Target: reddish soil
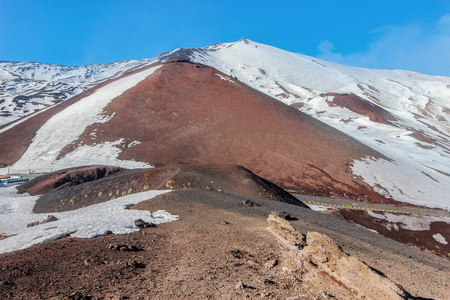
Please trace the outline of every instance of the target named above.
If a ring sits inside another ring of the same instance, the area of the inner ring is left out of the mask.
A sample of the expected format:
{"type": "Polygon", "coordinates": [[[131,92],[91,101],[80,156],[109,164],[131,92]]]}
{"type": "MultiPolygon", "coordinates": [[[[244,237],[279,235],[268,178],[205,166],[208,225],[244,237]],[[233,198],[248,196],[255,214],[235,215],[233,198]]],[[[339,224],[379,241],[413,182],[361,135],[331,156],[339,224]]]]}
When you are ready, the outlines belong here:
{"type": "MultiPolygon", "coordinates": [[[[166,189],[199,189],[214,190],[226,194],[231,194],[241,197],[266,199],[273,200],[305,207],[303,203],[279,187],[254,174],[243,167],[231,165],[211,165],[195,166],[181,165],[179,166],[162,167],[150,169],[124,170],[118,171],[111,175],[97,178],[93,180],[88,180],[99,173],[93,173],[97,168],[88,169],[84,168],[75,169],[64,171],[76,180],[68,180],[69,184],[59,185],[61,179],[68,181],[64,174],[50,175],[39,177],[32,181],[26,186],[19,187],[21,192],[31,191],[37,193],[44,190],[49,191],[38,199],[33,211],[37,213],[46,213],[71,210],[110,200],[116,197],[149,190],[166,189]],[[50,190],[54,185],[59,187],[50,190]]],[[[102,175],[106,172],[102,167],[102,175]]]]}
{"type": "Polygon", "coordinates": [[[390,121],[394,121],[397,119],[391,114],[385,110],[381,107],[374,104],[352,93],[348,94],[328,93],[327,96],[334,96],[333,100],[328,101],[328,105],[332,107],[336,107],[337,106],[348,109],[356,113],[363,115],[368,116],[371,121],[388,125],[393,125],[390,121]]]}
{"type": "Polygon", "coordinates": [[[430,230],[420,231],[407,230],[393,225],[400,225],[391,223],[386,220],[376,218],[369,215],[367,211],[343,209],[339,209],[340,214],[348,221],[359,224],[367,228],[375,230],[380,234],[400,242],[417,248],[424,251],[430,252],[445,258],[450,259],[450,243],[445,245],[436,241],[433,237],[433,235],[438,233],[447,238],[447,240],[450,236],[450,224],[443,222],[434,222],[430,224],[430,230]]]}
{"type": "Polygon", "coordinates": [[[253,89],[237,81],[231,82],[221,79],[216,74],[227,76],[210,67],[186,62],[173,62],[165,65],[139,84],[113,100],[105,110],[105,115],[115,115],[109,122],[88,127],[78,140],[61,151],[61,157],[72,151],[80,144],[87,145],[126,138],[127,143],[140,140],[140,144],[130,147],[124,144],[120,159],[134,159],[159,166],[181,164],[232,164],[241,165],[258,175],[283,187],[326,196],[330,193],[357,197],[367,195],[373,202],[383,198],[361,180],[352,178],[351,170],[348,166],[351,161],[368,155],[381,158],[379,153],[371,149],[333,128],[303,113],[253,89]],[[97,138],[92,139],[92,131],[97,131],[97,138]]]}
{"type": "Polygon", "coordinates": [[[424,133],[419,131],[414,131],[410,134],[409,135],[419,141],[430,144],[435,144],[436,142],[435,140],[424,133]]]}

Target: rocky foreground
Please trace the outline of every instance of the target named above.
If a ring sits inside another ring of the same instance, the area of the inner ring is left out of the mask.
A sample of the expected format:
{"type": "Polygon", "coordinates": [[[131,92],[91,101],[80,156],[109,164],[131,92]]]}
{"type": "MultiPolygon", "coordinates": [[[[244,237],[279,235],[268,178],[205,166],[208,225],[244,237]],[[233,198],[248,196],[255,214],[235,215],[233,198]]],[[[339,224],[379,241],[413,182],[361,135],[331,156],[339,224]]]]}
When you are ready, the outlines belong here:
{"type": "Polygon", "coordinates": [[[137,233],[122,235],[106,235],[90,239],[66,238],[0,256],[0,298],[35,299],[251,299],[259,298],[276,299],[387,299],[444,299],[449,295],[450,264],[447,260],[411,248],[351,224],[305,208],[275,201],[248,198],[211,190],[188,189],[170,192],[136,205],[130,209],[152,210],[163,209],[180,216],[178,221],[142,229],[137,233]]]}

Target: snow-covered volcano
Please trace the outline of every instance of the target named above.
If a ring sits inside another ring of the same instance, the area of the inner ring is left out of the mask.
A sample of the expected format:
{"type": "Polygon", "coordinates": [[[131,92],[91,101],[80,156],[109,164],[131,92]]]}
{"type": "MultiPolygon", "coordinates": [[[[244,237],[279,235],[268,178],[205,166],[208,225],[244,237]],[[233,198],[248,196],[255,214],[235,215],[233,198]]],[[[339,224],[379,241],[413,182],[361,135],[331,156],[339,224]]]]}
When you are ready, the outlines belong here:
{"type": "MultiPolygon", "coordinates": [[[[103,72],[102,78],[87,82],[93,76],[69,76],[64,78],[64,83],[70,82],[71,87],[89,87],[110,77],[115,77],[128,70],[155,63],[178,59],[187,59],[211,66],[223,73],[216,75],[226,81],[240,81],[343,132],[382,154],[378,155],[367,154],[361,157],[351,157],[349,167],[355,180],[362,180],[380,194],[399,201],[443,207],[449,204],[448,195],[450,191],[450,126],[450,78],[430,76],[406,71],[373,70],[348,67],[285,51],[245,39],[235,43],[218,44],[198,49],[178,49],[149,60],[127,62],[114,64],[113,72],[103,72]]],[[[14,102],[8,102],[9,96],[24,90],[32,90],[36,83],[31,75],[24,79],[21,72],[16,79],[13,75],[3,75],[2,92],[8,96],[4,99],[9,111],[14,110],[14,102]],[[21,83],[14,86],[14,80],[21,83]]],[[[134,147],[143,141],[124,141],[119,139],[108,144],[97,145],[97,157],[116,157],[123,147],[134,147]]],[[[91,110],[95,116],[88,124],[105,124],[114,117],[114,113],[105,113],[104,106],[99,105],[99,111],[91,110]]],[[[46,74],[45,80],[51,83],[57,77],[52,70],[42,71],[43,66],[35,64],[34,78],[42,78],[36,74],[46,74]]],[[[35,156],[38,148],[38,135],[30,147],[22,145],[27,151],[23,159],[35,156]]],[[[63,136],[67,145],[79,141],[82,131],[77,129],[72,134],[63,136]]],[[[52,154],[49,148],[40,158],[56,156],[52,164],[58,165],[63,158],[52,154]]],[[[14,64],[2,63],[2,74],[12,74],[14,64]]],[[[136,73],[136,85],[143,79],[139,77],[152,69],[136,73]]],[[[111,99],[127,90],[117,89],[110,95],[111,99]]],[[[79,163],[88,163],[89,157],[80,154],[79,163]]],[[[20,125],[4,127],[2,137],[9,131],[20,125]]],[[[70,106],[61,112],[60,118],[74,108],[70,106]]],[[[36,167],[49,168],[45,159],[36,167]]],[[[287,129],[280,128],[280,136],[286,135],[287,129]]],[[[14,167],[28,167],[19,161],[14,167]]],[[[329,157],[321,157],[322,160],[334,163],[329,157]]],[[[98,73],[105,69],[102,65],[97,65],[98,73]]],[[[71,92],[63,86],[58,91],[71,92]]],[[[74,95],[84,89],[71,90],[74,95]]],[[[28,134],[34,139],[34,131],[28,134]]],[[[109,161],[93,162],[91,163],[108,163],[109,161]]],[[[30,103],[30,98],[22,100],[30,103]]],[[[323,147],[333,147],[324,143],[323,147]]],[[[78,162],[74,156],[73,164],[78,162]]],[[[36,165],[38,160],[32,160],[36,165]]],[[[109,102],[102,96],[103,101],[109,102]]]]}

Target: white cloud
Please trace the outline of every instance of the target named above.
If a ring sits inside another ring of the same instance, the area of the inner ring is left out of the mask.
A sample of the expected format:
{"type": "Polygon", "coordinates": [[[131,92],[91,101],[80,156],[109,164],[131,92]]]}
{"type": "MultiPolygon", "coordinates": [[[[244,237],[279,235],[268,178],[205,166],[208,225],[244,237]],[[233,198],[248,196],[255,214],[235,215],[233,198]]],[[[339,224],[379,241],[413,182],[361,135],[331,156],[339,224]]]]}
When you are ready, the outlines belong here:
{"type": "Polygon", "coordinates": [[[325,59],[326,60],[335,62],[340,63],[344,63],[344,58],[342,54],[334,52],[335,48],[334,44],[331,42],[327,40],[325,40],[320,43],[318,47],[319,53],[319,58],[325,59]]]}
{"type": "Polygon", "coordinates": [[[318,57],[325,60],[352,66],[382,69],[399,69],[415,71],[427,74],[436,75],[450,76],[450,13],[439,19],[438,21],[428,26],[421,24],[409,24],[401,26],[387,26],[376,29],[372,32],[374,36],[374,41],[368,45],[367,50],[357,53],[343,53],[335,52],[335,48],[332,42],[328,41],[322,41],[318,47],[319,52],[318,57]]]}

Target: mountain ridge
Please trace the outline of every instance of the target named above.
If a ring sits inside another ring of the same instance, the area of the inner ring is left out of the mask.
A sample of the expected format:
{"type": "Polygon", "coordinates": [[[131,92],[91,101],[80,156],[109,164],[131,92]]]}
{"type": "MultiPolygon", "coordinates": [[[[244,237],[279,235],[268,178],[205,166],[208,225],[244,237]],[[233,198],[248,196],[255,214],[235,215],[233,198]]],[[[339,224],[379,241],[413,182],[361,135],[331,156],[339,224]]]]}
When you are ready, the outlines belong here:
{"type": "Polygon", "coordinates": [[[432,76],[406,71],[371,70],[344,66],[289,52],[244,39],[234,43],[221,43],[201,48],[177,49],[171,52],[162,54],[144,62],[149,64],[179,59],[187,59],[214,67],[232,78],[237,78],[244,83],[341,131],[381,153],[390,159],[381,161],[368,157],[354,163],[351,167],[364,181],[386,197],[420,205],[429,203],[429,199],[437,199],[433,205],[443,208],[448,204],[444,197],[448,192],[450,168],[446,162],[450,159],[449,127],[450,117],[450,106],[447,100],[450,94],[450,78],[432,76]],[[392,116],[387,123],[386,116],[392,116]],[[398,177],[399,172],[405,175],[398,177]]]}
{"type": "MultiPolygon", "coordinates": [[[[182,61],[157,65],[105,84],[83,97],[78,98],[62,111],[56,111],[58,106],[45,112],[48,116],[41,120],[39,115],[18,125],[29,131],[34,126],[35,136],[30,135],[25,139],[12,130],[4,132],[14,136],[14,142],[8,137],[0,146],[2,152],[15,154],[20,160],[7,162],[3,156],[0,162],[7,164],[14,164],[13,168],[41,168],[45,165],[51,165],[53,169],[100,163],[125,166],[160,166],[182,164],[239,164],[285,188],[326,196],[331,194],[346,195],[350,197],[368,197],[373,201],[380,201],[380,196],[356,177],[352,177],[348,166],[355,158],[383,156],[337,130],[301,112],[220,73],[211,67],[182,61]],[[3,150],[17,148],[17,144],[29,144],[25,152],[3,150]],[[32,125],[38,121],[43,125],[32,125]]],[[[382,197],[382,201],[390,201],[382,197]]]]}

